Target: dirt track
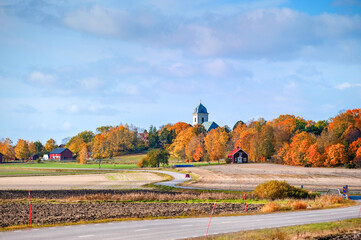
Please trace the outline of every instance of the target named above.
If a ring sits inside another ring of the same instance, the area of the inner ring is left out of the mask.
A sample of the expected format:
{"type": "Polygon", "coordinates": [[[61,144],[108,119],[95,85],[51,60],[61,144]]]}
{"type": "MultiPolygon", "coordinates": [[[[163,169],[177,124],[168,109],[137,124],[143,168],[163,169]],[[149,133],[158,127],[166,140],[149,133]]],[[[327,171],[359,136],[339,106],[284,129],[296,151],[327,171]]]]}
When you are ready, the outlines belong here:
{"type": "Polygon", "coordinates": [[[21,177],[4,177],[0,178],[0,190],[12,189],[15,190],[48,190],[71,189],[120,189],[139,188],[143,185],[163,180],[163,178],[155,174],[147,172],[117,172],[119,173],[96,174],[71,175],[55,176],[43,176],[21,177]]]}
{"type": "Polygon", "coordinates": [[[326,191],[330,188],[341,188],[345,185],[349,186],[350,190],[355,191],[361,191],[361,169],[322,168],[311,168],[288,166],[273,164],[230,164],[226,165],[197,167],[185,169],[201,177],[194,182],[187,185],[193,187],[216,189],[250,190],[252,190],[259,184],[271,180],[284,180],[293,185],[299,187],[303,185],[305,189],[326,191]]]}

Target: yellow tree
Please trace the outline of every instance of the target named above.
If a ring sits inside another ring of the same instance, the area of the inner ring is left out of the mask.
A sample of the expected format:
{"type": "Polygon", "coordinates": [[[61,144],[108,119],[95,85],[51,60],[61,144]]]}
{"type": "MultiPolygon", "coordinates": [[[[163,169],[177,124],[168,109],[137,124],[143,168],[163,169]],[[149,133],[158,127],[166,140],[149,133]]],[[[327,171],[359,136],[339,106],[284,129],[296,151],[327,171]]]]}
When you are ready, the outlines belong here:
{"type": "Polygon", "coordinates": [[[54,139],[50,138],[46,143],[44,148],[45,148],[46,151],[50,152],[54,150],[56,147],[57,149],[57,147],[56,143],[54,139]]]}
{"type": "Polygon", "coordinates": [[[82,164],[86,164],[86,161],[88,157],[88,153],[87,146],[84,142],[81,149],[81,150],[79,154],[79,162],[82,164]]]}
{"type": "Polygon", "coordinates": [[[186,158],[186,154],[185,151],[186,147],[191,140],[194,135],[193,130],[192,132],[192,127],[188,127],[179,133],[173,142],[169,147],[169,151],[171,154],[172,155],[180,159],[184,159],[186,158]]]}
{"type": "Polygon", "coordinates": [[[82,149],[82,148],[84,144],[84,143],[83,139],[77,136],[73,137],[72,137],[66,145],[67,148],[75,154],[79,154],[82,149]]]}
{"type": "Polygon", "coordinates": [[[29,151],[28,144],[25,140],[21,139],[19,139],[15,148],[15,154],[18,159],[23,159],[21,160],[28,159],[30,157],[30,153],[29,151]]]}
{"type": "Polygon", "coordinates": [[[36,147],[34,143],[34,141],[33,143],[32,141],[28,143],[28,147],[30,154],[30,156],[36,153],[37,153],[36,147]]]}
{"type": "Polygon", "coordinates": [[[4,159],[8,160],[13,159],[15,158],[15,154],[13,144],[13,142],[8,138],[4,139],[3,138],[0,142],[0,152],[4,155],[4,159]]]}
{"type": "Polygon", "coordinates": [[[204,139],[205,144],[205,148],[209,157],[210,161],[215,161],[224,158],[226,154],[226,146],[229,139],[229,136],[227,132],[222,128],[218,128],[211,130],[208,134],[204,139]]]}

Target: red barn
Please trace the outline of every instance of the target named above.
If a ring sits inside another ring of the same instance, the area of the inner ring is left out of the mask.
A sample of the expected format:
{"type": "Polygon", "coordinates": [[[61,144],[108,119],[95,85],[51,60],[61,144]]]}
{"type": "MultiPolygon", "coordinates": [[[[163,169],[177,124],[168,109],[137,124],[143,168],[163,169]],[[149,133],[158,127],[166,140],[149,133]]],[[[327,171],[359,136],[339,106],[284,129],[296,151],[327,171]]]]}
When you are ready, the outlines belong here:
{"type": "Polygon", "coordinates": [[[69,149],[65,148],[57,148],[55,149],[49,153],[49,159],[52,160],[69,160],[73,158],[73,154],[69,149]]]}
{"type": "Polygon", "coordinates": [[[228,158],[232,160],[230,161],[233,163],[247,163],[248,161],[248,154],[240,148],[237,148],[228,154],[228,158]]]}
{"type": "Polygon", "coordinates": [[[3,155],[4,154],[0,153],[0,163],[4,162],[3,161],[3,155]]]}

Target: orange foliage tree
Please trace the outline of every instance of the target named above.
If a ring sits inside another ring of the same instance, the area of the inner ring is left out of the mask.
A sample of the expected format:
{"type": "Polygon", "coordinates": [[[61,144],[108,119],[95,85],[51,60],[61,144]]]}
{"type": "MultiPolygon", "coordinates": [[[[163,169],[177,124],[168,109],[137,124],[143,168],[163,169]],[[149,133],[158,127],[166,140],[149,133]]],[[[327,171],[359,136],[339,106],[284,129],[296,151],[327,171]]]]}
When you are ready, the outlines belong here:
{"type": "Polygon", "coordinates": [[[223,128],[215,128],[217,129],[212,129],[204,139],[205,144],[205,148],[209,157],[210,161],[215,161],[220,159],[225,158],[226,152],[226,146],[229,139],[229,135],[228,134],[223,128]]]}
{"type": "Polygon", "coordinates": [[[8,138],[4,139],[3,138],[0,142],[0,151],[4,156],[2,157],[6,160],[14,159],[15,158],[15,154],[13,144],[13,142],[8,138]]]}
{"type": "Polygon", "coordinates": [[[325,165],[328,166],[338,166],[347,163],[347,158],[345,148],[343,144],[337,143],[339,144],[335,144],[328,147],[326,151],[325,165]]]}

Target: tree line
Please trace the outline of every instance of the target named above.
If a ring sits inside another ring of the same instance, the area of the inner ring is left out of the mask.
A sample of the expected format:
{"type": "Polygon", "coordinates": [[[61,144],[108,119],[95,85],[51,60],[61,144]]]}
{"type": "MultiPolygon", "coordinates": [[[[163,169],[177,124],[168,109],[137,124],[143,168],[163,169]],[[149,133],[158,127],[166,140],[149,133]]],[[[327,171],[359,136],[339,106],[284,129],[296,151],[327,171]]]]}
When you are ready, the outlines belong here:
{"type": "MultiPolygon", "coordinates": [[[[168,124],[159,128],[151,126],[149,130],[138,131],[136,127],[121,124],[117,126],[103,126],[96,129],[96,133],[89,131],[84,131],[74,136],[62,147],[66,147],[73,152],[79,161],[85,163],[88,156],[97,159],[110,158],[121,155],[153,149],[165,150],[163,152],[151,151],[149,155],[168,154],[188,162],[209,161],[217,161],[221,159],[227,159],[227,154],[234,149],[239,147],[248,153],[250,162],[270,162],[300,166],[321,166],[332,167],[336,166],[361,167],[361,108],[342,112],[333,118],[316,122],[292,115],[281,115],[277,118],[267,121],[262,118],[248,122],[238,121],[231,129],[227,126],[217,128],[207,132],[202,124],[193,126],[182,121],[175,124],[168,124]]],[[[15,146],[9,138],[0,140],[0,151],[6,159],[27,159],[33,154],[42,154],[47,153],[58,147],[53,139],[49,139],[43,147],[41,141],[30,142],[20,138],[15,146]]],[[[144,163],[152,163],[151,159],[144,159],[144,163]]]]}

